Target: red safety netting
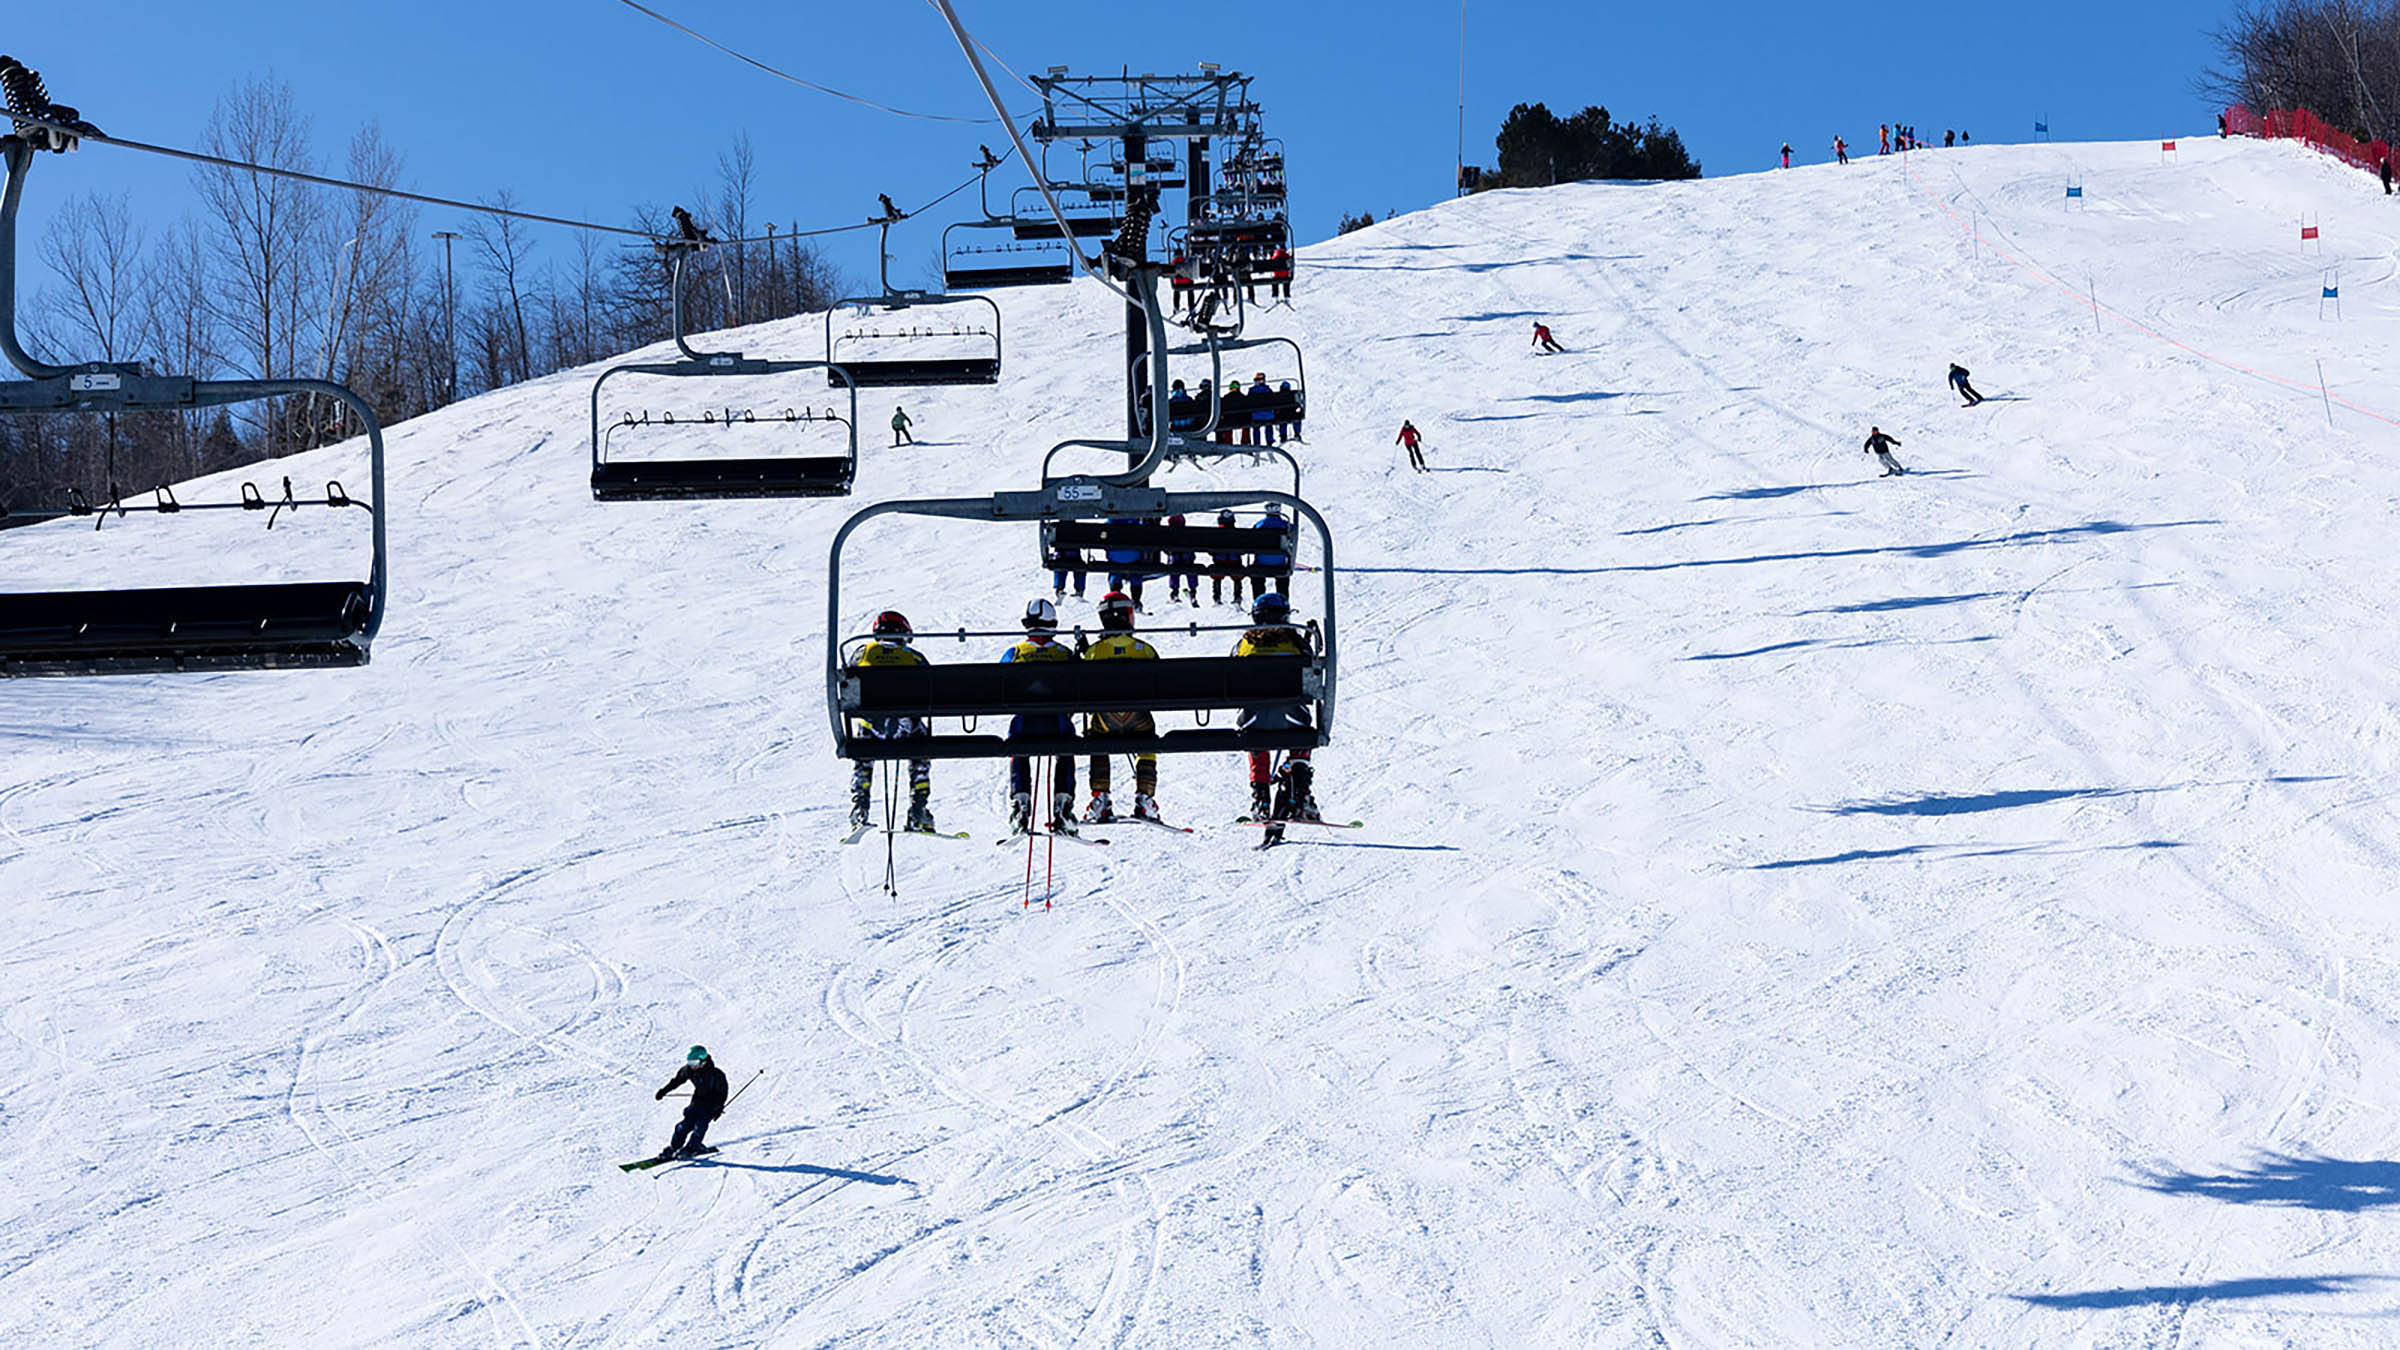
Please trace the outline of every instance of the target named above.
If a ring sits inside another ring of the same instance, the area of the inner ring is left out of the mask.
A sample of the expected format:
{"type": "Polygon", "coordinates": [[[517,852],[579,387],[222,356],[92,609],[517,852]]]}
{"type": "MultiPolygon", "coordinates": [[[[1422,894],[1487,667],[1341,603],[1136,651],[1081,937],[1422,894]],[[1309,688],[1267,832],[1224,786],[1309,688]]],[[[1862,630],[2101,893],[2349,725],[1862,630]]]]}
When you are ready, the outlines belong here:
{"type": "Polygon", "coordinates": [[[2274,110],[2260,115],[2238,105],[2224,113],[2226,128],[2231,134],[2264,139],[2295,139],[2370,173],[2378,172],[2390,153],[2390,146],[2382,140],[2364,142],[2334,127],[2306,109],[2274,110]]]}

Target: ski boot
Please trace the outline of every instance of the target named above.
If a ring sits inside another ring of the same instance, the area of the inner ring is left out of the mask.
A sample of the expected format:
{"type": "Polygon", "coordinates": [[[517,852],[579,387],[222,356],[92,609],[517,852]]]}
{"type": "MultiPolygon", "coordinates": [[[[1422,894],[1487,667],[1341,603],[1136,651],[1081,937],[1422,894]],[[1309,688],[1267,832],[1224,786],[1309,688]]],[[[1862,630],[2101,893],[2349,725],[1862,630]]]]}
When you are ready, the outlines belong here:
{"type": "Polygon", "coordinates": [[[930,812],[928,799],[922,796],[913,798],[906,819],[905,828],[908,832],[923,833],[934,833],[938,829],[930,812]]]}
{"type": "Polygon", "coordinates": [[[862,787],[852,793],[850,823],[853,829],[864,829],[868,827],[871,817],[869,792],[862,787]]]}
{"type": "Polygon", "coordinates": [[[1077,833],[1071,793],[1054,793],[1048,827],[1053,833],[1068,834],[1077,833]]]}
{"type": "Polygon", "coordinates": [[[1249,813],[1250,820],[1263,822],[1273,818],[1273,801],[1268,788],[1263,785],[1253,785],[1253,793],[1249,813]]]}
{"type": "Polygon", "coordinates": [[[1111,823],[1116,820],[1110,795],[1107,791],[1095,791],[1090,804],[1083,818],[1085,823],[1111,823]]]}
{"type": "Polygon", "coordinates": [[[1133,813],[1136,818],[1143,820],[1162,823],[1158,807],[1153,796],[1145,793],[1137,793],[1134,805],[1133,813]]]}
{"type": "Polygon", "coordinates": [[[1032,831],[1032,798],[1029,792],[1018,792],[1011,795],[1009,809],[1010,831],[1012,835],[1029,835],[1032,831]]]}

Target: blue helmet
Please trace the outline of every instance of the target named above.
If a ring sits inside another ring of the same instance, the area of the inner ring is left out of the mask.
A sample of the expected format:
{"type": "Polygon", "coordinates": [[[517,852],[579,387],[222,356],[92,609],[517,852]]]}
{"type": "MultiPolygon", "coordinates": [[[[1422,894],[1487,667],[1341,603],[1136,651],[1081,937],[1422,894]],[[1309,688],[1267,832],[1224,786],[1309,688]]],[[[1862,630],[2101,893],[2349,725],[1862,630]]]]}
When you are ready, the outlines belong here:
{"type": "Polygon", "coordinates": [[[1278,621],[1289,617],[1290,605],[1288,599],[1279,592],[1268,592],[1258,596],[1252,606],[1252,617],[1263,622],[1278,621]]]}

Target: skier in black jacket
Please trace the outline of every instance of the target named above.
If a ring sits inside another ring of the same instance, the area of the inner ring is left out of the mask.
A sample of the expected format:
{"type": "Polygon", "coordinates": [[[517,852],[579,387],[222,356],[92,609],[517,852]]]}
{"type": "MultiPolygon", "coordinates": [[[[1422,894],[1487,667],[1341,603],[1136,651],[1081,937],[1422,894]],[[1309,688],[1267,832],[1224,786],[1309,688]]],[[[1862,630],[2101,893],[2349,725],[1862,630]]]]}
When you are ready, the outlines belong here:
{"type": "Polygon", "coordinates": [[[655,1094],[654,1100],[661,1100],[676,1087],[689,1083],[693,1089],[691,1098],[669,1144],[657,1157],[659,1161],[696,1155],[703,1151],[705,1134],[710,1124],[721,1114],[727,1100],[728,1086],[726,1075],[713,1062],[703,1046],[690,1047],[685,1064],[668,1083],[655,1094]]]}
{"type": "Polygon", "coordinates": [[[1871,433],[1865,444],[1865,451],[1877,455],[1884,466],[1884,476],[1895,476],[1906,472],[1891,455],[1891,448],[1901,444],[1898,439],[1881,432],[1879,427],[1871,427],[1871,433]]]}
{"type": "Polygon", "coordinates": [[[1984,400],[1982,395],[1974,389],[1969,380],[1969,371],[1954,362],[1949,366],[1948,383],[1965,399],[1965,406],[1972,407],[1984,400]]]}

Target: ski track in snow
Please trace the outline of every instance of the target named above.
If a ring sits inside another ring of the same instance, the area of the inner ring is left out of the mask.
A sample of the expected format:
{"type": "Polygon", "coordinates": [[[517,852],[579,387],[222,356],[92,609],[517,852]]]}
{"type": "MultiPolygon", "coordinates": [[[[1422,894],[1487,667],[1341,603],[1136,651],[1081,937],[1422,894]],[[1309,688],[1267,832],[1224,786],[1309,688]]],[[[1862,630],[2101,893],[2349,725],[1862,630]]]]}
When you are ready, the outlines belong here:
{"type": "MultiPolygon", "coordinates": [[[[1299,1345],[2378,1345],[2400,1297],[2400,1123],[2379,1089],[2400,1070],[2400,949],[2389,918],[2400,714],[2387,518],[2400,498],[2400,230],[2374,181],[2289,146],[2191,140],[2166,164],[2154,144],[1986,147],[1679,185],[1581,185],[1452,201],[1304,250],[1300,303],[1252,319],[1303,344],[1312,381],[1303,489],[1339,533],[1343,695],[1318,795],[1369,826],[1253,853],[1238,761],[1166,758],[1161,797],[1194,836],[1121,829],[1109,849],[1057,849],[1053,909],[1023,909],[1016,852],[899,839],[897,899],[875,850],[836,848],[847,768],[829,758],[819,680],[826,544],[865,501],[1024,488],[1051,443],[1115,426],[1116,311],[1094,286],[1003,294],[1009,367],[999,388],[892,391],[933,445],[885,450],[872,397],[855,501],[594,505],[586,490],[588,369],[464,403],[391,431],[392,617],[366,670],[0,684],[0,982],[0,1149],[34,1184],[0,1207],[0,1332],[81,1343],[1299,1345]],[[646,1096],[697,1039],[747,1088],[699,1161],[627,1174],[673,1124],[646,1096]],[[1910,475],[1884,481],[1859,446],[1872,422],[1897,434],[1910,475]],[[1992,400],[1961,410],[1940,379],[1955,358],[1992,400]],[[1407,416],[1435,472],[1414,474],[1391,438],[1407,416]],[[2346,315],[2318,319],[2318,282],[2339,268],[2346,315]],[[1537,316],[1570,350],[1526,349],[1537,316]]],[[[10,587],[337,575],[363,550],[357,513],[300,513],[273,535],[211,515],[0,533],[10,587]]],[[[1048,581],[1018,528],[884,519],[852,542],[848,623],[898,605],[935,661],[976,657],[939,630],[998,627],[1048,581]]],[[[625,408],[808,405],[820,388],[751,378],[708,392],[629,377],[608,386],[625,408]]],[[[993,836],[1000,765],[938,763],[934,806],[946,828],[993,836]]],[[[359,450],[341,446],[179,488],[188,503],[261,479],[365,481],[359,450]]],[[[1169,470],[1175,489],[1282,485],[1280,467],[1232,461],[1169,470]]],[[[726,336],[756,355],[821,356],[822,319],[726,336]]],[[[1152,624],[1235,616],[1155,604],[1152,624]]]]}

